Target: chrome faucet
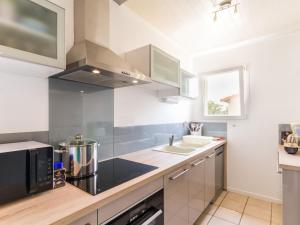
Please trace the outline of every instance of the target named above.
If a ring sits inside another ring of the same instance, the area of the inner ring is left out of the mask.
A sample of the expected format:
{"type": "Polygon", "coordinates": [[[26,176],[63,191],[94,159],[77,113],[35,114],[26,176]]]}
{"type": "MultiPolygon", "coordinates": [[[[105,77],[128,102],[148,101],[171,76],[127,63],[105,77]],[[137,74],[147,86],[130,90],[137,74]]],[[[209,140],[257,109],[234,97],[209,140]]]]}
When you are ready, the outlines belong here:
{"type": "Polygon", "coordinates": [[[171,135],[170,139],[169,137],[169,146],[173,146],[174,139],[174,135],[171,135]]]}

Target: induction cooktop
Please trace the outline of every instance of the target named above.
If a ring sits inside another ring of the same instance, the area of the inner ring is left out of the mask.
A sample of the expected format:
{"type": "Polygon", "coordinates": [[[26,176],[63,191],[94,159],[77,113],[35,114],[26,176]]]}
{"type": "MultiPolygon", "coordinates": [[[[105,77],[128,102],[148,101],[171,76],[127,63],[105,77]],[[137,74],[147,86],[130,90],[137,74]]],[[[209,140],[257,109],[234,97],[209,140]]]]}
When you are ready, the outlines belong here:
{"type": "Polygon", "coordinates": [[[92,176],[78,179],[73,179],[67,178],[67,182],[71,184],[92,195],[95,195],[105,191],[144,174],[157,169],[157,167],[145,164],[135,162],[123,159],[118,158],[114,158],[109,160],[103,161],[98,163],[98,170],[96,174],[92,176]]]}

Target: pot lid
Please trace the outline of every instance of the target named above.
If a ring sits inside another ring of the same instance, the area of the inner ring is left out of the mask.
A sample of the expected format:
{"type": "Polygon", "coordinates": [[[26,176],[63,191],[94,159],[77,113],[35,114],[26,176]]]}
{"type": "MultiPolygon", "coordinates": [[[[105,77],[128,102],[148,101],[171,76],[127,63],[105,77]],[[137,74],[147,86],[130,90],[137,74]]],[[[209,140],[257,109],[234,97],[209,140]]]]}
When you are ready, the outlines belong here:
{"type": "Polygon", "coordinates": [[[97,144],[97,141],[87,138],[83,138],[85,137],[81,134],[76,134],[78,135],[75,135],[75,137],[70,138],[67,142],[60,144],[65,146],[67,145],[72,146],[83,146],[97,144]]]}

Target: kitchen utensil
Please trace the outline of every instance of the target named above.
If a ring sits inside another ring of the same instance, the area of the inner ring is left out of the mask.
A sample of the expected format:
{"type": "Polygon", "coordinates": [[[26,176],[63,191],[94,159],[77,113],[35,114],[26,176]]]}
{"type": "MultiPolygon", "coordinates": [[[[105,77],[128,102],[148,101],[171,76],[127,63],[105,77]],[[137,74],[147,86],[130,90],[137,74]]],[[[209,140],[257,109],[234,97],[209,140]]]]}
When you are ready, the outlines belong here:
{"type": "Polygon", "coordinates": [[[99,144],[95,141],[91,139],[84,139],[82,134],[78,134],[70,140],[59,145],[59,150],[56,150],[56,152],[62,154],[62,160],[66,169],[67,177],[76,178],[86,177],[92,175],[97,171],[98,167],[98,150],[99,144]]]}

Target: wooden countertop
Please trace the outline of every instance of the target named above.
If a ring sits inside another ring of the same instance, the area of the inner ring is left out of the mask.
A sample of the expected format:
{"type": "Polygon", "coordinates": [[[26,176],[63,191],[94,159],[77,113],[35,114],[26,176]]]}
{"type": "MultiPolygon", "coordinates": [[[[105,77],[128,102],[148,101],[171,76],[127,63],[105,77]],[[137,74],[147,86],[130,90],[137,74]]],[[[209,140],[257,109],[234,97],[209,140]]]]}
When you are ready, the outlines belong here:
{"type": "Polygon", "coordinates": [[[300,151],[298,150],[299,151],[295,154],[289,154],[285,151],[283,146],[279,146],[278,155],[278,162],[279,168],[287,170],[293,170],[300,171],[300,151]]]}
{"type": "Polygon", "coordinates": [[[203,147],[191,154],[187,156],[154,151],[150,149],[139,151],[122,156],[121,158],[151,165],[158,167],[157,169],[120,185],[115,187],[95,196],[89,194],[69,184],[64,187],[38,194],[10,203],[0,206],[0,225],[41,225],[56,224],[54,225],[68,224],[111,202],[144,185],[170,172],[177,167],[183,165],[189,161],[209,152],[225,143],[225,141],[215,141],[212,143],[203,147]]]}

